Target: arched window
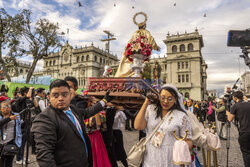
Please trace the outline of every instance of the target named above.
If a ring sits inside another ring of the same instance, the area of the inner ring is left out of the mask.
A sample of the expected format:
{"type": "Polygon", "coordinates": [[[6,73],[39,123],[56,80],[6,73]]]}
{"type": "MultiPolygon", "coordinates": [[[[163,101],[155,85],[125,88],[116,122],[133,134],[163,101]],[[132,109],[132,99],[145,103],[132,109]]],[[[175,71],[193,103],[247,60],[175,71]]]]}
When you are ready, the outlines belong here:
{"type": "Polygon", "coordinates": [[[95,56],[94,59],[95,62],[97,62],[97,56],[95,56]]]}
{"type": "Polygon", "coordinates": [[[105,64],[105,59],[103,59],[103,64],[105,64]]]}
{"type": "Polygon", "coordinates": [[[189,99],[189,93],[187,91],[184,96],[184,97],[189,99]]]}
{"type": "Polygon", "coordinates": [[[76,61],[78,64],[79,60],[79,56],[78,55],[76,61]]]}
{"type": "Polygon", "coordinates": [[[102,64],[102,58],[100,58],[100,64],[102,64]]]}
{"type": "Polygon", "coordinates": [[[184,52],[185,50],[185,46],[186,45],[182,44],[180,46],[180,52],[184,52]]]}
{"type": "Polygon", "coordinates": [[[28,73],[28,69],[26,69],[26,73],[28,73]]]}
{"type": "Polygon", "coordinates": [[[89,55],[87,55],[86,60],[87,61],[89,61],[89,55]]]}
{"type": "Polygon", "coordinates": [[[20,69],[20,74],[24,73],[23,72],[23,69],[20,69]]]}
{"type": "Polygon", "coordinates": [[[173,46],[172,47],[172,53],[176,53],[177,51],[177,46],[175,45],[173,46]]]}
{"type": "Polygon", "coordinates": [[[46,68],[48,65],[48,61],[46,61],[46,68]]]}
{"type": "Polygon", "coordinates": [[[50,61],[49,65],[50,63],[50,67],[52,65],[52,61],[50,61]]]}
{"type": "Polygon", "coordinates": [[[54,59],[53,61],[53,65],[55,65],[56,61],[54,59]]]}
{"type": "Polygon", "coordinates": [[[84,60],[84,56],[82,56],[81,59],[82,63],[84,60]]]}
{"type": "Polygon", "coordinates": [[[193,44],[191,43],[189,44],[188,45],[188,51],[193,51],[193,44]]]}

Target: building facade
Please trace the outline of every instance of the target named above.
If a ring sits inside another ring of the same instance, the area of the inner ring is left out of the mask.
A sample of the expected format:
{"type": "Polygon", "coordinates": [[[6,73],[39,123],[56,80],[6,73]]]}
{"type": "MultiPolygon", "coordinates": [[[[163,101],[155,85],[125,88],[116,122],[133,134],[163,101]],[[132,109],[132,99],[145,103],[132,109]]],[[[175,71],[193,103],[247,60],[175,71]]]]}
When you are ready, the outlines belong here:
{"type": "Polygon", "coordinates": [[[217,92],[214,88],[213,90],[208,90],[207,92],[209,97],[217,97],[217,92]]]}
{"type": "MultiPolygon", "coordinates": [[[[24,75],[28,75],[27,74],[31,66],[31,63],[23,61],[20,61],[18,60],[14,62],[8,62],[10,63],[6,64],[6,66],[8,73],[10,76],[11,77],[16,77],[22,75],[20,76],[24,75]]],[[[2,67],[0,67],[0,70],[2,70],[2,67]]]]}
{"type": "Polygon", "coordinates": [[[87,77],[101,77],[104,71],[104,65],[108,63],[113,66],[118,64],[118,60],[116,56],[110,54],[108,60],[108,53],[96,47],[92,44],[91,46],[86,46],[81,48],[77,48],[73,49],[73,47],[66,43],[59,52],[49,54],[48,57],[44,58],[43,73],[45,75],[51,75],[51,77],[59,79],[63,79],[67,76],[73,76],[77,78],[79,86],[79,88],[86,88],[87,84],[87,77]]]}
{"type": "Polygon", "coordinates": [[[244,95],[246,95],[249,99],[250,97],[250,71],[247,72],[246,72],[241,76],[242,82],[242,88],[244,95]]]}
{"type": "Polygon", "coordinates": [[[175,85],[185,98],[190,98],[194,100],[202,100],[207,98],[207,72],[206,74],[207,65],[201,54],[201,50],[204,45],[202,35],[199,34],[197,28],[194,33],[189,33],[173,35],[168,34],[164,42],[167,48],[167,56],[162,58],[152,59],[150,62],[152,69],[153,69],[155,61],[158,61],[161,67],[161,78],[164,83],[169,83],[175,85]]]}

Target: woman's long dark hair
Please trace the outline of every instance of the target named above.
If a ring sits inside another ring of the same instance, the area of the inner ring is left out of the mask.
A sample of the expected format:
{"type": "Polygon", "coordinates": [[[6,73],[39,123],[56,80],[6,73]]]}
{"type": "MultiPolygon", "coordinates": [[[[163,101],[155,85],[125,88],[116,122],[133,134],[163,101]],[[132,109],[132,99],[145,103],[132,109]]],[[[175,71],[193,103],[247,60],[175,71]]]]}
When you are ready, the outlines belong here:
{"type": "MultiPolygon", "coordinates": [[[[176,100],[175,104],[170,108],[170,110],[174,110],[175,109],[183,112],[186,113],[186,111],[182,109],[179,103],[178,96],[177,92],[172,88],[168,87],[165,87],[164,89],[164,87],[160,90],[159,95],[163,89],[166,90],[172,94],[170,95],[173,95],[176,100]]],[[[157,118],[161,117],[162,119],[162,107],[160,103],[160,98],[157,102],[156,107],[157,113],[156,118],[157,118]]]]}

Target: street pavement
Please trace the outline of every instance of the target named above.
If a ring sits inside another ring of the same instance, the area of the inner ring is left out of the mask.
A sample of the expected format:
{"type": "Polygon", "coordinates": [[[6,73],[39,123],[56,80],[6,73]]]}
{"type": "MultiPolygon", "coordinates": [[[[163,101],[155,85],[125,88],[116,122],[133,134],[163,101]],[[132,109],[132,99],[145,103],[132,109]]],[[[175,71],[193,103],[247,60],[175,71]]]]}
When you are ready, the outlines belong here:
{"type": "MultiPolygon", "coordinates": [[[[238,133],[237,129],[233,124],[230,129],[230,134],[231,136],[230,140],[229,157],[229,167],[244,167],[243,163],[242,154],[241,154],[238,142],[238,133]]],[[[124,129],[123,133],[125,148],[125,149],[127,153],[133,145],[137,142],[138,142],[138,131],[125,131],[124,129]]],[[[226,167],[227,153],[226,155],[227,151],[226,147],[227,141],[223,140],[221,141],[222,145],[221,149],[218,151],[217,152],[218,165],[221,167],[226,167]]],[[[35,156],[33,155],[31,155],[30,160],[30,164],[27,165],[30,167],[38,167],[37,162],[36,164],[35,156]]],[[[202,155],[202,151],[198,151],[198,156],[201,163],[203,163],[202,155]]],[[[14,167],[19,167],[22,165],[17,165],[14,160],[14,167]]],[[[118,163],[119,167],[121,167],[123,166],[119,161],[118,163]]],[[[212,166],[213,166],[213,162],[211,162],[212,166]]]]}

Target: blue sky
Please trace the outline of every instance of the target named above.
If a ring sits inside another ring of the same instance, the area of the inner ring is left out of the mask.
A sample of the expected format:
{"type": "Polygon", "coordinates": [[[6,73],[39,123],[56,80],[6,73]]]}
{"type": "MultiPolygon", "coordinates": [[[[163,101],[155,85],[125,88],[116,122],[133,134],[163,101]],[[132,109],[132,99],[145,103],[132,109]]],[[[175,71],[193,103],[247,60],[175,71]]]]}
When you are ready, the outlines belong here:
{"type": "MultiPolygon", "coordinates": [[[[69,35],[65,36],[73,47],[89,45],[93,42],[97,46],[104,49],[104,43],[98,41],[105,36],[102,30],[109,30],[114,33],[117,39],[111,43],[111,51],[119,57],[120,57],[126,44],[133,32],[137,30],[137,26],[133,24],[132,17],[137,12],[144,11],[148,16],[147,28],[155,38],[156,41],[161,48],[161,52],[155,52],[152,57],[164,56],[166,53],[166,47],[163,42],[168,32],[172,34],[188,32],[193,32],[197,26],[199,33],[203,35],[204,47],[202,50],[203,57],[208,65],[207,74],[208,72],[208,88],[223,88],[225,84],[231,84],[248,69],[245,65],[243,60],[238,58],[241,52],[240,48],[226,47],[227,33],[230,29],[242,30],[250,27],[249,17],[250,15],[250,0],[154,0],[156,1],[148,0],[0,0],[0,7],[4,7],[11,15],[22,9],[28,9],[32,10],[32,19],[35,21],[40,18],[46,18],[53,22],[58,22],[60,27],[60,31],[66,32],[69,28],[69,35]],[[78,3],[79,1],[83,6],[79,8],[78,3]],[[208,17],[203,17],[205,13],[208,17]]],[[[38,68],[42,67],[42,61],[40,61],[38,68]]]]}

